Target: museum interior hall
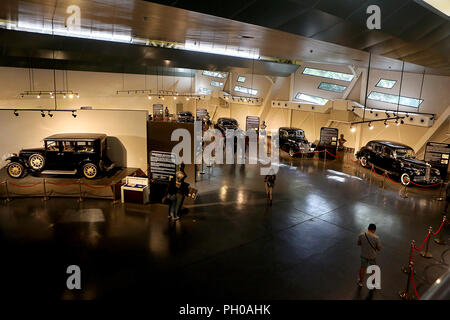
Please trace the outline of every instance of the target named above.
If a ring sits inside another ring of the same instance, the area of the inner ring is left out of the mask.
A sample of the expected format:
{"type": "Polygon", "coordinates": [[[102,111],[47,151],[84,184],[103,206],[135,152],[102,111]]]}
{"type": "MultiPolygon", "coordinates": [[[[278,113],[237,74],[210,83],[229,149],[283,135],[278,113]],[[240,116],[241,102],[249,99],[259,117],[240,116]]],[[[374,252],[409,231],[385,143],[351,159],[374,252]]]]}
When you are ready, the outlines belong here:
{"type": "Polygon", "coordinates": [[[0,231],[2,289],[10,299],[61,301],[153,298],[152,303],[168,301],[385,300],[450,300],[450,173],[450,2],[433,0],[264,0],[260,1],[28,0],[5,0],[0,3],[0,231]]]}

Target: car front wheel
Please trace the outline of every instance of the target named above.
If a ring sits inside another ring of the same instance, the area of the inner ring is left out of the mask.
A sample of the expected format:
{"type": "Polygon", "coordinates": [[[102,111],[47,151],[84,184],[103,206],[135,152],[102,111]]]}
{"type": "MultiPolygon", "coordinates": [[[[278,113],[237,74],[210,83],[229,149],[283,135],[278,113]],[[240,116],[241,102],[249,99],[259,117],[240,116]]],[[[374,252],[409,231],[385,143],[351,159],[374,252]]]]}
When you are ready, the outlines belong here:
{"type": "Polygon", "coordinates": [[[401,176],[400,180],[401,182],[404,186],[408,186],[410,184],[411,180],[410,176],[408,175],[410,174],[405,173],[404,172],[401,176]]]}
{"type": "Polygon", "coordinates": [[[8,175],[13,178],[19,178],[23,175],[24,171],[24,167],[21,163],[17,162],[12,162],[8,164],[7,169],[8,175]]]}
{"type": "Polygon", "coordinates": [[[87,163],[83,166],[82,170],[84,177],[86,177],[88,179],[93,179],[97,176],[98,172],[98,168],[95,164],[91,163],[87,163]]]}
{"type": "Polygon", "coordinates": [[[360,163],[362,167],[368,167],[368,161],[366,157],[364,156],[363,155],[360,159],[360,163]]]}
{"type": "Polygon", "coordinates": [[[32,155],[31,155],[28,160],[28,163],[31,169],[35,171],[41,171],[43,168],[45,164],[45,159],[43,155],[37,153],[32,155]]]}

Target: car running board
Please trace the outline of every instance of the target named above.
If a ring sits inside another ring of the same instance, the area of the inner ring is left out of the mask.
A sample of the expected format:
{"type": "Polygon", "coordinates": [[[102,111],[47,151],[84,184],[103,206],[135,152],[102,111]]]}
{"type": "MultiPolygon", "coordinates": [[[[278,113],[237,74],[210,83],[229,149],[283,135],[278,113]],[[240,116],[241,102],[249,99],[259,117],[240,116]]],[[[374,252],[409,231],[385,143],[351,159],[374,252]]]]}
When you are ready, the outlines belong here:
{"type": "Polygon", "coordinates": [[[43,174],[63,175],[75,175],[77,172],[77,170],[75,169],[71,171],[69,170],[47,170],[40,172],[43,174]]]}

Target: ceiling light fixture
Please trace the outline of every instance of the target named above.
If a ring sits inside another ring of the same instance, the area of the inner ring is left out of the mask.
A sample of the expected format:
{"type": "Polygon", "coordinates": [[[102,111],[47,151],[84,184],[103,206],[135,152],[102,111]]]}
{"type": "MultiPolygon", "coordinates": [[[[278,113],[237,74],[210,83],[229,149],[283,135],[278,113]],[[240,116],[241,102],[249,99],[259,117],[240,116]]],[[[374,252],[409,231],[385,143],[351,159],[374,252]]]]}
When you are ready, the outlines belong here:
{"type": "Polygon", "coordinates": [[[15,111],[13,112],[16,117],[19,116],[19,112],[18,114],[17,110],[13,110],[15,111]]]}
{"type": "Polygon", "coordinates": [[[53,115],[49,110],[48,112],[48,116],[52,118],[53,116],[53,115]]]}
{"type": "Polygon", "coordinates": [[[44,117],[45,117],[45,114],[43,110],[41,110],[41,116],[44,117]]]}
{"type": "Polygon", "coordinates": [[[356,130],[356,128],[352,126],[351,125],[350,130],[353,134],[356,130]]]}
{"type": "Polygon", "coordinates": [[[369,122],[369,124],[368,125],[370,130],[373,130],[374,126],[369,122]]]}
{"type": "Polygon", "coordinates": [[[72,115],[75,119],[77,116],[75,112],[77,111],[73,110],[72,113],[72,115]]]}

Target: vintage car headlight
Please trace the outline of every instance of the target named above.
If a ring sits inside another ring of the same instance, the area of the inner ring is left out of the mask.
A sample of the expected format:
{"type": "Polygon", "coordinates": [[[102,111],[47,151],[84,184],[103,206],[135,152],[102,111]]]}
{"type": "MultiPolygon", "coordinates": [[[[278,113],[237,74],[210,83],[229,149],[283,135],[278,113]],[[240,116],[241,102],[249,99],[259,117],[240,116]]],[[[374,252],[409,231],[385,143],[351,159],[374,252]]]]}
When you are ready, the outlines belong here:
{"type": "Polygon", "coordinates": [[[414,168],[416,169],[413,169],[413,170],[416,175],[423,175],[424,172],[422,170],[418,169],[414,168]]]}

